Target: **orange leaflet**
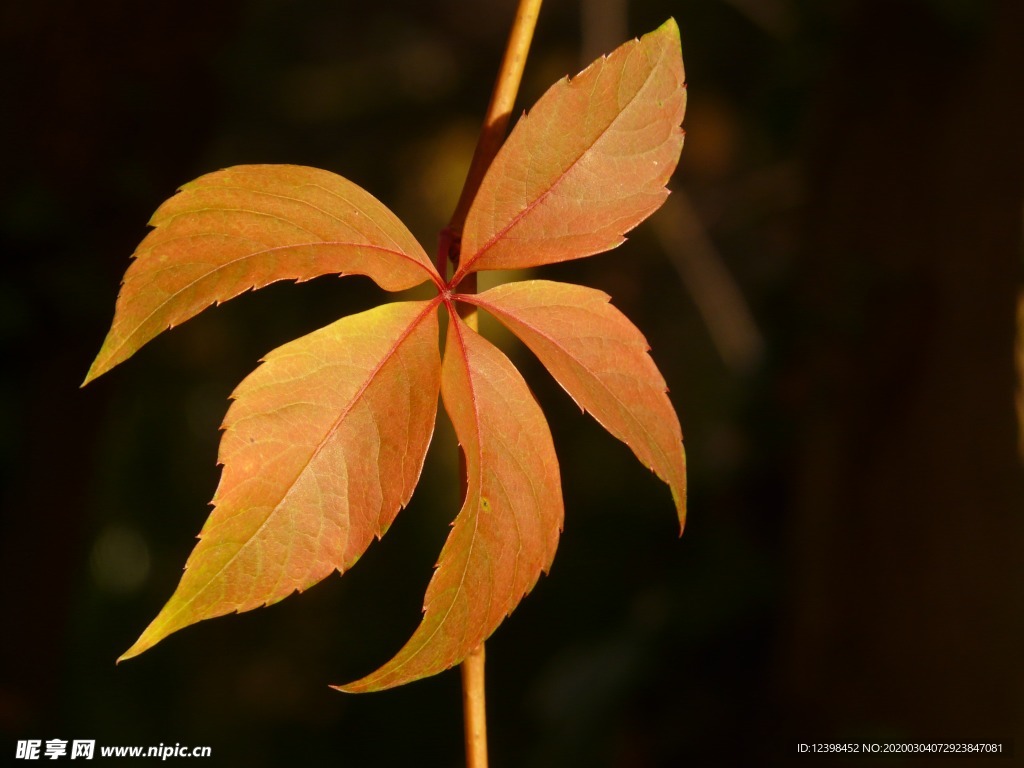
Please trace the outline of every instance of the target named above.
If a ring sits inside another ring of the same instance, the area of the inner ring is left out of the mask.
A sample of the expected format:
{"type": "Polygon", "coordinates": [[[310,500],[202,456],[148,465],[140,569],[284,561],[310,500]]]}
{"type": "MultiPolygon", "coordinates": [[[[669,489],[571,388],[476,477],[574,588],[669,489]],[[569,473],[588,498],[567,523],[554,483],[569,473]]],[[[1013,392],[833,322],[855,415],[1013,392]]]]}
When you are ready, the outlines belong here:
{"type": "Polygon", "coordinates": [[[233,167],[206,175],[186,185],[156,211],[149,224],[156,227],[141,243],[127,272],[117,301],[113,325],[85,380],[85,384],[126,359],[158,334],[193,317],[207,307],[283,279],[302,281],[326,274],[363,273],[388,291],[402,290],[431,279],[441,281],[421,246],[391,211],[360,187],[328,171],[300,166],[256,165],[233,167]]]}
{"type": "Polygon", "coordinates": [[[467,495],[426,593],[423,622],[400,652],[379,670],[339,689],[349,692],[365,692],[397,686],[442,671],[460,662],[498,627],[552,562],[564,516],[557,460],[547,422],[523,379],[507,357],[456,317],[449,325],[442,374],[442,396],[467,460],[467,495]]]}
{"type": "Polygon", "coordinates": [[[668,193],[664,187],[677,164],[683,141],[682,121],[686,98],[678,28],[671,18],[660,28],[598,60],[572,80],[564,79],[550,88],[529,113],[520,119],[489,169],[468,214],[462,237],[460,266],[454,284],[466,274],[477,270],[520,268],[579,258],[610,249],[624,242],[623,235],[660,207],[668,193]]]}
{"type": "Polygon", "coordinates": [[[407,503],[418,480],[435,422],[440,376],[436,301],[387,304],[343,319],[274,350],[237,388],[225,421],[219,459],[224,468],[211,513],[173,597],[122,659],[136,656],[176,630],[203,619],[277,602],[296,590],[305,590],[335,570],[344,571],[388,528],[400,508],[407,503]]]}
{"type": "Polygon", "coordinates": [[[477,295],[461,295],[456,298],[484,308],[502,322],[530,348],[569,395],[613,435],[627,444],[641,461],[671,487],[681,527],[685,524],[686,468],[680,423],[666,393],[666,383],[648,353],[649,347],[642,333],[618,310],[610,304],[608,294],[579,285],[533,280],[505,284],[477,295]]]}

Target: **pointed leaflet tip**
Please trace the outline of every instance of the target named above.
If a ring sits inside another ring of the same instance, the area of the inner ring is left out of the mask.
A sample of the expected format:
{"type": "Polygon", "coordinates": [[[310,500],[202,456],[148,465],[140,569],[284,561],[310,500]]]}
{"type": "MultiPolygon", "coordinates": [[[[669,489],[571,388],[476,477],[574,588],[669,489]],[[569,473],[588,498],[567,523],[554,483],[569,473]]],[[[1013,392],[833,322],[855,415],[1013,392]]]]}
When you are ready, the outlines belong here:
{"type": "Polygon", "coordinates": [[[608,56],[598,59],[572,80],[561,80],[551,87],[515,127],[486,174],[468,214],[463,234],[461,264],[453,282],[472,271],[530,267],[588,256],[621,244],[627,232],[660,207],[667,195],[666,184],[676,166],[683,143],[682,121],[687,101],[677,25],[671,19],[655,31],[623,45],[608,56]]]}
{"type": "Polygon", "coordinates": [[[224,469],[211,512],[174,595],[121,660],[141,653],[175,631],[200,620],[268,605],[309,587],[336,570],[348,569],[411,498],[433,430],[440,382],[437,311],[438,300],[389,304],[343,319],[274,350],[237,388],[227,415],[218,458],[224,469]]]}
{"type": "Polygon", "coordinates": [[[680,34],[678,25],[674,17],[670,17],[656,29],[645,35],[647,37],[663,35],[672,40],[680,40],[680,34]]]}
{"type": "Polygon", "coordinates": [[[83,388],[100,375],[102,374],[96,370],[96,362],[94,361],[90,366],[85,377],[79,386],[80,389],[83,388]]]}
{"type": "Polygon", "coordinates": [[[207,307],[280,280],[304,281],[325,274],[364,274],[389,291],[405,290],[429,279],[441,283],[432,262],[408,230],[384,205],[353,183],[326,170],[290,165],[238,166],[208,174],[185,185],[155,212],[149,223],[155,227],[140,244],[125,275],[117,301],[113,324],[83,383],[87,383],[121,362],[158,334],[193,317],[207,307]]]}
{"type": "Polygon", "coordinates": [[[144,634],[137,639],[135,643],[115,660],[116,665],[135,657],[152,647],[158,640],[149,641],[144,634]]]}
{"type": "Polygon", "coordinates": [[[466,456],[467,486],[465,501],[446,542],[426,593],[424,618],[412,637],[391,661],[366,677],[336,688],[351,694],[386,689],[429,676],[458,664],[499,626],[552,562],[562,524],[563,512],[559,473],[550,432],[543,415],[524,380],[506,356],[471,329],[456,315],[449,324],[442,373],[442,397],[466,456]]]}

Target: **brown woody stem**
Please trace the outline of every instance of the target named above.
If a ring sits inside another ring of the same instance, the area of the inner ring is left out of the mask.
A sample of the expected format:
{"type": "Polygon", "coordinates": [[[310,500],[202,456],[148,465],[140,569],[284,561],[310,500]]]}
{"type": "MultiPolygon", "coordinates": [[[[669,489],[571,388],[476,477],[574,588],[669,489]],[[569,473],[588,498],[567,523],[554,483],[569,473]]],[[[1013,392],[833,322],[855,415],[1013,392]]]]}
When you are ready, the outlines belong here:
{"type": "MultiPolygon", "coordinates": [[[[516,97],[541,6],[543,0],[519,0],[515,17],[472,160],[461,195],[448,227],[442,232],[438,267],[443,277],[447,261],[458,262],[461,237],[467,214],[487,170],[504,141],[509,120],[516,97]]],[[[488,768],[486,728],[484,670],[485,650],[482,642],[461,664],[467,768],[488,768]]],[[[458,310],[466,323],[475,331],[478,326],[476,306],[461,303],[458,310]]],[[[461,293],[476,293],[477,283],[474,273],[467,276],[458,288],[461,293]]],[[[462,497],[466,494],[466,469],[464,456],[460,451],[460,476],[462,480],[462,497]]]]}

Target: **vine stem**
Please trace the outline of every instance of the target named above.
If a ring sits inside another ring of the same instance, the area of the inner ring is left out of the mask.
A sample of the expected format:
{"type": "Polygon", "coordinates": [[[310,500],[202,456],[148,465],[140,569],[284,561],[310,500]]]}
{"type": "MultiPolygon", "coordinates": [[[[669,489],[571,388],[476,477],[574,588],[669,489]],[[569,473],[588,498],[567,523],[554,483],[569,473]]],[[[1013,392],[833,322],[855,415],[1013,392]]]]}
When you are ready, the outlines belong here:
{"type": "Polygon", "coordinates": [[[461,664],[462,691],[467,768],[486,768],[488,761],[486,722],[486,701],[484,693],[484,674],[485,652],[484,644],[482,642],[461,664]]]}
{"type": "Polygon", "coordinates": [[[458,203],[447,229],[456,236],[460,235],[469,209],[487,170],[504,141],[506,130],[519,87],[540,9],[543,0],[520,0],[517,9],[506,47],[468,173],[458,203]]]}
{"type": "MultiPolygon", "coordinates": [[[[520,83],[539,14],[542,0],[519,0],[518,6],[469,170],[457,205],[447,228],[441,232],[438,257],[438,269],[443,278],[450,262],[457,266],[462,232],[468,212],[486,172],[503,142],[520,83]]],[[[484,671],[485,650],[482,642],[461,664],[461,671],[467,768],[488,768],[484,671]]],[[[478,330],[478,316],[476,306],[463,302],[459,306],[459,314],[470,328],[478,330]]],[[[477,288],[476,273],[471,273],[462,280],[460,286],[448,286],[462,293],[475,293],[477,288]]],[[[464,454],[460,451],[461,496],[465,498],[467,478],[464,454]]]]}

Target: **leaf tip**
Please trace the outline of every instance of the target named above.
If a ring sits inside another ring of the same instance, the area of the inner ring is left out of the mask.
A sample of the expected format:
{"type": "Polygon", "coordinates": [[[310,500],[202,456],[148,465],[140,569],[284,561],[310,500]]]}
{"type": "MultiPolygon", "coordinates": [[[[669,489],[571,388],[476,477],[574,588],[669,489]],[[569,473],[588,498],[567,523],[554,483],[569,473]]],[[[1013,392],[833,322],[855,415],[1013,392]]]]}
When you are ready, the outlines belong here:
{"type": "Polygon", "coordinates": [[[140,655],[154,646],[182,626],[170,625],[166,618],[167,610],[166,606],[147,627],[131,647],[126,650],[116,661],[117,664],[140,655]]]}
{"type": "Polygon", "coordinates": [[[680,33],[678,25],[674,17],[670,16],[666,21],[662,23],[659,27],[650,34],[663,34],[673,38],[680,38],[680,33]]]}
{"type": "Polygon", "coordinates": [[[83,388],[91,382],[109,370],[111,366],[107,364],[103,357],[103,350],[99,353],[90,366],[84,379],[80,385],[80,388],[83,388]]]}
{"type": "Polygon", "coordinates": [[[115,660],[115,664],[119,665],[123,662],[137,656],[149,647],[148,645],[140,648],[142,637],[127,650],[123,653],[115,660]]]}
{"type": "Polygon", "coordinates": [[[347,694],[356,694],[376,692],[383,690],[391,686],[375,684],[373,681],[374,673],[363,678],[345,684],[335,685],[329,685],[331,689],[347,694]]]}
{"type": "Polygon", "coordinates": [[[687,495],[685,450],[682,455],[682,474],[673,482],[669,483],[672,496],[676,508],[680,526],[679,535],[681,537],[684,531],[687,517],[687,495]]]}
{"type": "Polygon", "coordinates": [[[679,522],[679,538],[683,535],[685,528],[687,514],[685,490],[677,489],[673,486],[672,491],[673,500],[676,506],[679,522]]]}

